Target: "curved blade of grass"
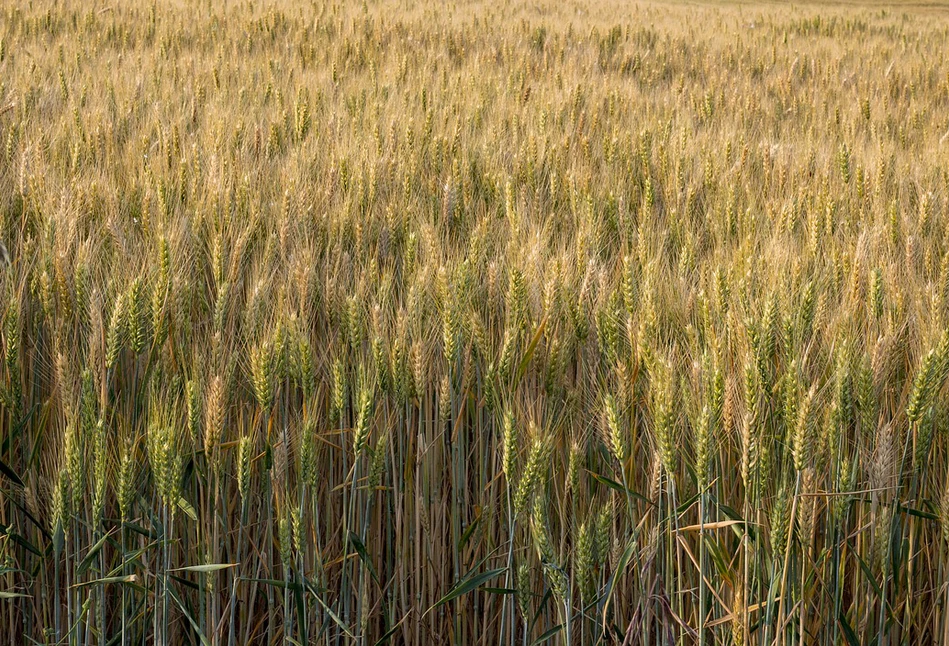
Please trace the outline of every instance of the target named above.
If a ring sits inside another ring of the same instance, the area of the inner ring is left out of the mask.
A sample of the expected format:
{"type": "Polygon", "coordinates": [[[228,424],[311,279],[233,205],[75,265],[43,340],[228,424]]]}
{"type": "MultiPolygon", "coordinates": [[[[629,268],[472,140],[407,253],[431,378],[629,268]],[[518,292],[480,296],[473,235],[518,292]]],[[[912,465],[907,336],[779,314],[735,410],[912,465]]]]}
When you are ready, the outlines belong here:
{"type": "Polygon", "coordinates": [[[532,642],[532,646],[536,646],[537,645],[547,641],[557,634],[563,630],[563,624],[558,624],[544,633],[536,640],[532,642]]]}
{"type": "Polygon", "coordinates": [[[326,604],[323,601],[318,595],[314,594],[313,596],[330,617],[350,639],[355,639],[344,623],[332,609],[326,604]]]}
{"type": "Polygon", "coordinates": [[[197,513],[193,506],[189,503],[182,497],[180,497],[177,502],[178,507],[195,522],[198,518],[197,513]]]}
{"type": "Polygon", "coordinates": [[[186,571],[204,573],[216,572],[222,570],[235,567],[239,565],[239,563],[218,563],[216,564],[210,564],[187,566],[168,570],[169,572],[180,571],[186,571]]]}
{"type": "Polygon", "coordinates": [[[0,599],[28,598],[32,596],[27,594],[3,591],[0,591],[0,599]]]}
{"type": "Polygon", "coordinates": [[[13,540],[14,542],[23,547],[37,556],[42,557],[43,553],[31,543],[16,532],[12,531],[12,527],[10,526],[0,524],[0,536],[6,536],[13,540]]]}
{"type": "Polygon", "coordinates": [[[538,622],[541,618],[548,602],[552,595],[552,590],[548,587],[536,609],[530,625],[529,634],[533,633],[538,622]]]}
{"type": "Polygon", "coordinates": [[[16,473],[4,462],[0,459],[0,472],[9,479],[15,484],[21,487],[25,487],[24,483],[16,473]]]}
{"type": "Polygon", "coordinates": [[[47,527],[45,522],[42,522],[33,515],[30,510],[18,501],[16,497],[6,490],[0,488],[0,495],[13,504],[20,512],[24,514],[29,521],[40,531],[47,540],[51,539],[51,534],[47,527]]]}
{"type": "Polygon", "coordinates": [[[407,613],[402,619],[393,626],[385,633],[375,642],[374,646],[381,646],[394,636],[396,632],[399,628],[405,621],[408,617],[410,613],[407,613]]]}
{"type": "Polygon", "coordinates": [[[75,589],[92,585],[107,584],[129,584],[137,582],[137,575],[133,574],[124,576],[106,577],[88,581],[77,583],[71,586],[71,588],[75,589]]]}
{"type": "Polygon", "coordinates": [[[352,532],[350,532],[349,537],[350,543],[356,551],[360,558],[366,566],[373,580],[379,585],[381,585],[377,574],[364,544],[358,536],[352,532]]]}
{"type": "Polygon", "coordinates": [[[97,555],[102,549],[106,543],[110,535],[107,533],[91,547],[89,551],[77,567],[77,574],[81,576],[86,573],[97,555]]]}
{"type": "Polygon", "coordinates": [[[198,636],[202,645],[203,646],[210,646],[210,643],[202,631],[200,627],[187,610],[172,586],[169,586],[167,589],[170,596],[190,624],[192,628],[198,636]]]}
{"type": "Polygon", "coordinates": [[[839,622],[842,628],[847,641],[850,646],[860,646],[860,641],[853,629],[850,625],[843,612],[839,613],[839,622]]]}
{"type": "Polygon", "coordinates": [[[603,597],[603,607],[602,614],[605,624],[606,614],[611,600],[619,577],[624,573],[629,564],[634,552],[636,543],[634,535],[630,540],[619,561],[615,570],[611,576],[605,593],[603,597]]]}
{"type": "Polygon", "coordinates": [[[587,471],[594,480],[604,485],[621,493],[627,494],[636,499],[649,504],[655,506],[655,503],[639,493],[631,490],[625,487],[621,484],[609,478],[589,470],[587,471]]]}
{"type": "Polygon", "coordinates": [[[175,581],[192,590],[201,591],[205,590],[204,586],[199,586],[198,584],[183,577],[178,575],[173,574],[169,574],[170,578],[175,581]]]}
{"type": "Polygon", "coordinates": [[[442,598],[423,613],[423,617],[433,610],[461,596],[478,588],[491,579],[496,577],[505,572],[508,568],[498,568],[462,580],[457,584],[442,598]]]}
{"type": "Polygon", "coordinates": [[[514,383],[518,384],[525,374],[530,361],[537,348],[539,342],[542,337],[548,321],[549,312],[538,326],[533,337],[525,351],[517,370],[514,383]]]}
{"type": "Polygon", "coordinates": [[[458,550],[462,550],[474,533],[475,529],[479,526],[481,519],[480,515],[474,519],[465,530],[459,540],[458,550]]]}

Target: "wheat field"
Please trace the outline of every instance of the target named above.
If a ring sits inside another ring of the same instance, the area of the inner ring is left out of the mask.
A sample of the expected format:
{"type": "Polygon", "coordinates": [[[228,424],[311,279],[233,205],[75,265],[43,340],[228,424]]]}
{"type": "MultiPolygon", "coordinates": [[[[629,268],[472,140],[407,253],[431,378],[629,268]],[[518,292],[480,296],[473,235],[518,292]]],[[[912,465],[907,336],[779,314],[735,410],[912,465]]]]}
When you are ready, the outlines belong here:
{"type": "Polygon", "coordinates": [[[878,645],[949,643],[949,8],[934,4],[884,6],[619,2],[612,0],[457,2],[82,2],[0,2],[0,643],[53,645],[424,644],[527,646],[535,644],[878,645]]]}

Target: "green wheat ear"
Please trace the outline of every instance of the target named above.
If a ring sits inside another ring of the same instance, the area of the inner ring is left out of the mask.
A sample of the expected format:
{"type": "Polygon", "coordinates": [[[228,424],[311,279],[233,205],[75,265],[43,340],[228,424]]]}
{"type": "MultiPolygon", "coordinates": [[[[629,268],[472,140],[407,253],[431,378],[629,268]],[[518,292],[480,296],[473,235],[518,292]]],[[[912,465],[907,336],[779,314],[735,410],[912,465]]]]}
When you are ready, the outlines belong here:
{"type": "Polygon", "coordinates": [[[709,465],[713,427],[711,410],[706,404],[699,415],[698,422],[694,429],[694,439],[695,469],[697,488],[700,493],[705,491],[709,478],[709,465]]]}
{"type": "Polygon", "coordinates": [[[782,486],[774,500],[770,516],[770,539],[772,550],[776,558],[782,558],[785,552],[789,529],[790,515],[789,496],[786,489],[782,486]]]}
{"type": "Polygon", "coordinates": [[[906,411],[907,418],[910,423],[918,423],[929,405],[934,389],[939,368],[940,358],[937,354],[935,348],[926,354],[918,371],[913,381],[913,387],[910,394],[906,411]]]}
{"type": "Polygon", "coordinates": [[[813,386],[799,406],[794,432],[792,446],[792,451],[795,470],[802,471],[810,465],[811,457],[814,453],[814,439],[811,408],[815,393],[813,386]]]}
{"type": "Polygon", "coordinates": [[[105,504],[107,457],[106,453],[107,433],[106,427],[102,419],[99,419],[93,432],[93,462],[92,471],[93,475],[92,517],[97,524],[102,518],[105,504]]]}
{"type": "Polygon", "coordinates": [[[198,384],[195,380],[189,380],[185,385],[185,391],[187,411],[187,426],[190,438],[193,443],[197,443],[198,437],[200,430],[202,407],[200,399],[200,388],[198,384]]]}
{"type": "Polygon", "coordinates": [[[584,522],[579,525],[575,532],[574,570],[581,597],[585,602],[589,602],[593,597],[595,590],[594,576],[595,558],[595,537],[596,527],[595,523],[584,522]]]}
{"type": "Polygon", "coordinates": [[[605,424],[605,437],[606,443],[616,460],[621,464],[625,463],[630,451],[629,442],[629,436],[625,429],[621,424],[620,415],[615,400],[612,395],[606,394],[603,398],[603,404],[605,424]]]}
{"type": "Polygon", "coordinates": [[[69,493],[69,509],[77,513],[83,506],[83,498],[86,479],[86,472],[83,462],[86,440],[77,419],[70,419],[65,430],[64,441],[65,466],[68,476],[70,486],[69,493]]]}
{"type": "Polygon", "coordinates": [[[873,317],[877,319],[882,319],[884,312],[884,297],[885,299],[882,271],[877,268],[872,271],[871,278],[869,300],[869,308],[873,317]]]}
{"type": "Polygon", "coordinates": [[[133,279],[126,296],[125,303],[126,328],[130,349],[137,355],[143,352],[148,341],[148,312],[150,308],[146,306],[147,288],[143,275],[133,279]]]}
{"type": "Polygon", "coordinates": [[[579,441],[575,441],[571,444],[569,453],[566,483],[567,490],[575,496],[580,495],[580,483],[582,463],[584,458],[583,449],[579,441]]]}
{"type": "Polygon", "coordinates": [[[533,500],[537,489],[547,468],[546,461],[549,454],[549,447],[547,441],[535,428],[530,435],[533,439],[523,471],[514,494],[513,502],[515,515],[520,516],[525,512],[533,500]]]}
{"type": "Polygon", "coordinates": [[[518,607],[523,621],[528,621],[531,616],[531,600],[532,592],[531,569],[527,562],[523,562],[518,565],[516,579],[516,595],[518,607]]]}
{"type": "Polygon", "coordinates": [[[540,496],[534,499],[530,517],[530,526],[532,541],[538,558],[542,563],[551,562],[556,558],[553,546],[547,525],[548,521],[544,502],[540,496]]]}
{"type": "Polygon", "coordinates": [[[652,401],[654,420],[654,436],[663,467],[668,475],[675,473],[678,454],[675,433],[675,423],[674,396],[671,367],[665,365],[654,375],[655,379],[652,391],[652,401]]]}
{"type": "Polygon", "coordinates": [[[68,470],[62,469],[55,480],[51,497],[50,522],[50,530],[54,538],[54,548],[57,552],[57,559],[62,549],[63,538],[69,527],[69,508],[68,493],[69,489],[68,470]]]}
{"type": "MultiPolygon", "coordinates": [[[[316,457],[316,422],[311,419],[304,422],[300,435],[298,452],[300,465],[300,476],[303,482],[308,486],[312,487],[316,485],[318,480],[318,467],[316,457]]],[[[238,461],[240,464],[240,455],[238,461]]]]}
{"type": "Polygon", "coordinates": [[[246,436],[241,437],[238,444],[237,463],[237,478],[238,490],[242,501],[246,500],[247,497],[250,492],[250,487],[252,450],[250,436],[246,436]]]}
{"type": "Polygon", "coordinates": [[[502,470],[509,485],[513,487],[516,481],[518,448],[517,447],[518,430],[514,416],[512,412],[509,410],[504,413],[503,423],[502,446],[502,470]]]}
{"type": "MultiPolygon", "coordinates": [[[[205,396],[204,413],[204,445],[206,454],[216,471],[220,471],[221,463],[221,455],[219,446],[221,442],[225,424],[226,398],[225,386],[221,375],[215,375],[209,385],[205,396]]],[[[196,432],[193,437],[197,436],[196,432]]]]}
{"type": "Polygon", "coordinates": [[[137,473],[137,466],[130,442],[123,442],[120,447],[120,452],[116,488],[116,496],[122,521],[126,522],[131,519],[131,511],[135,496],[137,473]]]}
{"type": "Polygon", "coordinates": [[[359,405],[356,422],[353,434],[353,451],[357,458],[365,451],[373,417],[375,404],[374,397],[374,393],[369,386],[363,386],[359,394],[359,405]]]}
{"type": "Polygon", "coordinates": [[[274,395],[274,386],[276,378],[277,361],[274,355],[274,349],[270,341],[265,341],[257,345],[251,352],[251,378],[254,394],[261,409],[268,412],[273,403],[274,395]]]}
{"type": "Polygon", "coordinates": [[[126,297],[124,291],[117,299],[113,307],[108,328],[106,348],[106,362],[108,367],[114,366],[125,341],[126,329],[126,297]]]}

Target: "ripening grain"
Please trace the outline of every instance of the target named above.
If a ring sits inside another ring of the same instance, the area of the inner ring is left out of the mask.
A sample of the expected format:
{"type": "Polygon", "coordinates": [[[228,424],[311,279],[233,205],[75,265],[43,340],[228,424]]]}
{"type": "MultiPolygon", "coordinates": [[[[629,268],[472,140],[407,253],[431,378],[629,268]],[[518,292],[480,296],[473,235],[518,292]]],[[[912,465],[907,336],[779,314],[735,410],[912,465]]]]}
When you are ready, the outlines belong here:
{"type": "Polygon", "coordinates": [[[578,2],[326,3],[38,2],[0,6],[0,643],[115,644],[527,645],[532,644],[949,644],[949,12],[937,6],[876,7],[578,2]]]}

